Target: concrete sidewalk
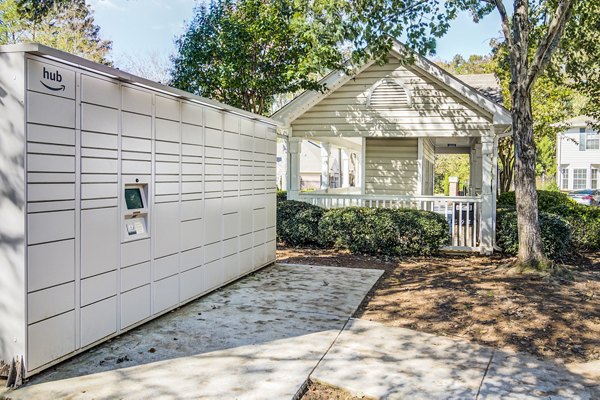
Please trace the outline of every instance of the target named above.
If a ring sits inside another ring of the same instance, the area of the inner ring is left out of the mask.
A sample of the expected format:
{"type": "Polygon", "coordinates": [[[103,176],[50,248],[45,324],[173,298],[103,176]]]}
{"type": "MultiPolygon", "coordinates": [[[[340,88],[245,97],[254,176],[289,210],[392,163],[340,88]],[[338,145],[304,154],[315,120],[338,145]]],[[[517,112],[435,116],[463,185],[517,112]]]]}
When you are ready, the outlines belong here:
{"type": "Polygon", "coordinates": [[[364,320],[351,319],[330,350],[312,374],[311,379],[346,389],[356,395],[387,399],[593,399],[600,399],[600,381],[593,382],[570,372],[563,365],[547,361],[541,361],[529,355],[500,351],[463,340],[432,335],[402,328],[392,327],[364,320]]]}
{"type": "Polygon", "coordinates": [[[321,358],[327,351],[345,324],[383,271],[310,266],[274,265],[166,315],[33,377],[26,386],[3,394],[12,400],[63,399],[289,399],[295,396],[321,358]]]}

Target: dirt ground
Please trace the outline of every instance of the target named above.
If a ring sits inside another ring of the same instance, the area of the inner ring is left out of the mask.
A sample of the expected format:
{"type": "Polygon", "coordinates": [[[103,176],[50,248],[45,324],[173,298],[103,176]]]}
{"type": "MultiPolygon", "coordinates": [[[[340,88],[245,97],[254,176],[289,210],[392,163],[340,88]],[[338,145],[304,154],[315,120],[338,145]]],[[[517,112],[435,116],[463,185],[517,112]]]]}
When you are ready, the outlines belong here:
{"type": "MultiPolygon", "coordinates": [[[[511,260],[500,256],[488,257],[464,254],[408,259],[397,262],[329,250],[302,249],[278,247],[277,256],[279,262],[382,269],[386,272],[361,305],[355,317],[440,335],[460,337],[486,345],[530,353],[544,358],[561,359],[565,362],[585,362],[600,359],[600,254],[588,254],[570,266],[573,272],[573,281],[559,280],[529,275],[515,275],[508,272],[507,266],[511,260]]],[[[319,399],[328,397],[305,397],[305,399],[319,399]]]]}
{"type": "Polygon", "coordinates": [[[303,394],[302,400],[371,400],[371,397],[357,397],[342,389],[323,384],[316,382],[309,381],[308,388],[304,395],[303,394]]]}

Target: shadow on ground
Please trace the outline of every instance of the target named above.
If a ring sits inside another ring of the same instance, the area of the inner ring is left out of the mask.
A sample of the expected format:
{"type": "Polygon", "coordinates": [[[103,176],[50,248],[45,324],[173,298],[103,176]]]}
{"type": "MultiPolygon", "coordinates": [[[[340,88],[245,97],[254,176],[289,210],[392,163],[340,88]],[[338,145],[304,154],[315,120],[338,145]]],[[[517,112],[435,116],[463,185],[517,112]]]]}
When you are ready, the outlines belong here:
{"type": "Polygon", "coordinates": [[[356,395],[387,399],[580,399],[600,399],[600,384],[568,372],[562,364],[537,359],[529,355],[498,350],[459,339],[436,336],[403,328],[391,327],[369,321],[352,319],[330,350],[313,373],[311,379],[346,389],[356,395]]]}
{"type": "Polygon", "coordinates": [[[6,395],[12,399],[37,399],[60,398],[85,399],[126,399],[265,398],[292,398],[380,275],[380,271],[343,270],[327,267],[275,265],[267,268],[71,359],[33,377],[27,385],[6,395]]]}

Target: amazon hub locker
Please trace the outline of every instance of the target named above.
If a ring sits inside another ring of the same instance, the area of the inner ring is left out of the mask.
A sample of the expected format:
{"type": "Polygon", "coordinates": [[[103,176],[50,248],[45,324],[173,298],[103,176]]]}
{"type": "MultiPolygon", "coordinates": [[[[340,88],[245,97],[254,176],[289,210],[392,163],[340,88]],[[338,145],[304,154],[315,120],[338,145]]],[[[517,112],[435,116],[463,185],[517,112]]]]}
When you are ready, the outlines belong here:
{"type": "Polygon", "coordinates": [[[274,121],[152,82],[36,44],[0,47],[0,349],[0,361],[20,360],[29,376],[275,261],[276,187],[276,129],[274,121]]]}

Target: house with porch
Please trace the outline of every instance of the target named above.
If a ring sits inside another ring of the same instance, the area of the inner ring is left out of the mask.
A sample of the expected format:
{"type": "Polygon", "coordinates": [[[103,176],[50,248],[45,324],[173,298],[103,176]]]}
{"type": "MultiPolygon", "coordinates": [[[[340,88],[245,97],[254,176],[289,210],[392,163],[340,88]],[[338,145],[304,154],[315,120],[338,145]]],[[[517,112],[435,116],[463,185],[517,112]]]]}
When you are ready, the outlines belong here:
{"type": "Polygon", "coordinates": [[[287,198],[307,202],[328,208],[357,205],[375,207],[407,207],[433,211],[445,215],[449,223],[452,249],[492,253],[494,246],[498,138],[510,134],[511,116],[507,110],[483,93],[424,58],[416,55],[414,63],[407,64],[401,61],[406,50],[401,43],[395,42],[384,65],[371,60],[350,74],[335,70],[321,80],[329,90],[324,92],[306,91],[271,116],[280,124],[287,151],[287,198]],[[468,154],[471,166],[468,196],[437,196],[433,194],[435,154],[468,154]],[[321,143],[322,180],[319,190],[304,192],[300,190],[300,156],[307,140],[321,143]],[[356,185],[331,189],[328,177],[332,149],[339,148],[356,154],[356,185]]]}

